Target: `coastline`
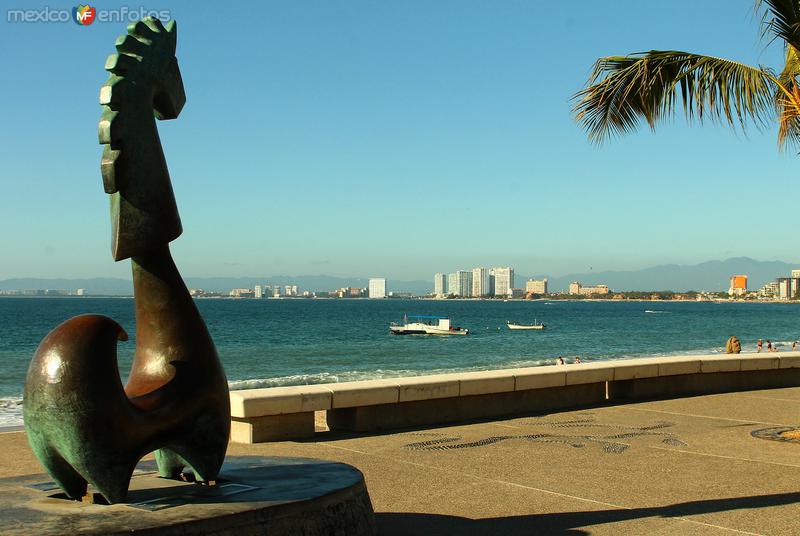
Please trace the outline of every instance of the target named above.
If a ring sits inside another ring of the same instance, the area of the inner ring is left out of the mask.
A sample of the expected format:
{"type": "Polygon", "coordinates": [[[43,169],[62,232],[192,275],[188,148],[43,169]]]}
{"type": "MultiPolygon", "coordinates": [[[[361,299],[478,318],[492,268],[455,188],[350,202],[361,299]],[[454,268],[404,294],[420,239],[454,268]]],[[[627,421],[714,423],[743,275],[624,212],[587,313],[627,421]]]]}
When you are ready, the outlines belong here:
{"type": "MultiPolygon", "coordinates": [[[[560,297],[538,298],[498,298],[454,297],[448,298],[425,296],[411,296],[409,297],[392,297],[380,298],[380,301],[420,301],[453,302],[489,302],[506,303],[545,302],[558,303],[562,302],[579,303],[626,303],[630,302],[645,303],[718,303],[723,304],[738,303],[799,305],[800,300],[760,299],[709,299],[699,300],[636,298],[615,299],[611,298],[578,298],[560,297]]],[[[279,300],[330,301],[364,301],[373,302],[379,299],[364,297],[348,297],[344,298],[317,296],[310,297],[304,296],[286,296],[261,298],[234,296],[192,296],[196,300],[221,300],[244,301],[279,300]]],[[[135,299],[133,295],[28,295],[18,295],[0,294],[0,299],[125,299],[135,299]]]]}
{"type": "MultiPolygon", "coordinates": [[[[573,359],[578,356],[563,356],[567,361],[561,365],[557,361],[558,357],[552,359],[533,367],[552,367],[561,368],[568,365],[581,364],[599,364],[617,361],[625,361],[644,358],[669,360],[673,358],[682,358],[694,356],[708,355],[708,350],[689,353],[676,353],[656,355],[644,355],[621,357],[606,359],[587,359],[577,363],[573,359]]],[[[493,368],[466,368],[426,371],[416,371],[412,374],[404,375],[394,375],[380,376],[372,379],[384,380],[399,379],[408,379],[421,376],[443,375],[467,372],[491,372],[518,369],[517,365],[511,364],[507,367],[493,368]]],[[[263,385],[273,379],[248,379],[229,381],[229,391],[244,391],[272,387],[287,387],[309,385],[314,385],[318,383],[302,383],[263,385]]],[[[19,423],[0,424],[0,434],[24,432],[24,425],[20,417],[19,423]]],[[[754,356],[760,354],[780,353],[776,352],[758,352],[748,351],[731,355],[740,356],[754,356]]],[[[336,381],[332,383],[347,383],[355,381],[371,381],[362,379],[354,378],[342,382],[336,381]]],[[[728,356],[722,348],[714,355],[728,356]]],[[[17,398],[21,407],[21,398],[17,398]]],[[[323,383],[331,383],[329,379],[323,383]]],[[[11,397],[6,397],[6,400],[11,400],[11,397]]]]}
{"type": "MultiPolygon", "coordinates": [[[[234,303],[227,300],[210,300],[200,304],[224,362],[231,390],[255,389],[400,378],[427,375],[552,366],[559,357],[571,364],[577,355],[585,363],[642,358],[724,353],[725,342],[732,334],[740,338],[743,353],[755,352],[757,339],[771,340],[778,350],[788,350],[800,336],[794,310],[763,303],[754,307],[738,307],[725,300],[709,305],[666,305],[664,300],[641,299],[626,306],[603,305],[617,300],[598,299],[553,301],[543,298],[524,305],[515,300],[494,305],[491,300],[469,299],[422,301],[385,299],[349,304],[324,300],[314,305],[290,299],[259,303],[234,303]],[[451,316],[456,323],[470,329],[470,337],[452,338],[394,337],[389,334],[389,322],[411,313],[451,316]],[[507,322],[529,323],[537,319],[547,324],[547,330],[532,332],[508,331],[507,322]],[[594,305],[581,305],[575,302],[589,301],[594,305]]],[[[0,429],[22,425],[21,401],[27,366],[38,340],[62,320],[91,309],[132,327],[135,323],[131,299],[59,300],[0,300],[0,318],[8,329],[0,347],[7,373],[0,384],[0,429]]],[[[134,343],[119,344],[119,364],[124,377],[133,356],[134,343]]]]}
{"type": "MultiPolygon", "coordinates": [[[[720,299],[698,300],[670,300],[638,298],[615,299],[609,298],[585,298],[581,299],[565,298],[534,298],[530,299],[520,298],[507,299],[491,298],[450,298],[420,297],[419,300],[430,301],[455,302],[468,302],[472,301],[481,302],[515,303],[536,302],[543,302],[558,303],[562,302],[577,303],[588,303],[592,302],[601,303],[626,303],[633,302],[656,303],[683,303],[687,304],[708,303],[718,303],[722,304],[739,303],[784,304],[800,304],[800,300],[732,300],[720,299]]],[[[369,299],[367,298],[354,298],[357,299],[369,299]]]]}

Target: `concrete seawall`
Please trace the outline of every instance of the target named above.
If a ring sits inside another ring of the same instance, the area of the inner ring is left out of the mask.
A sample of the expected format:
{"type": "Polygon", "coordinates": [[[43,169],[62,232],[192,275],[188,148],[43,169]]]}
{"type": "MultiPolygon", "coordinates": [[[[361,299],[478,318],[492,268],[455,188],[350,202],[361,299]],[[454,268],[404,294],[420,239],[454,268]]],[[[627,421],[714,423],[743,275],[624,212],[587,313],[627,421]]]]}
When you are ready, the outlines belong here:
{"type": "Polygon", "coordinates": [[[329,429],[359,432],[458,422],[478,419],[639,400],[770,388],[800,386],[800,352],[721,354],[633,359],[555,366],[509,369],[303,386],[269,388],[231,392],[232,441],[246,443],[314,437],[314,412],[325,410],[329,429]]]}

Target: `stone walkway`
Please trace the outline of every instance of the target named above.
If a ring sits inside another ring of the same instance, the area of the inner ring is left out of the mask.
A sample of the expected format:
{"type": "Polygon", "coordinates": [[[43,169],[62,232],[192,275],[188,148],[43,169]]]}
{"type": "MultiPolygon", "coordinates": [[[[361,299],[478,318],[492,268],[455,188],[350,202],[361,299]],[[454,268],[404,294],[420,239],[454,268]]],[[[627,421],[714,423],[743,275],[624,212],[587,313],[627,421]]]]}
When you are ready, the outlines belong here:
{"type": "MultiPolygon", "coordinates": [[[[707,535],[740,534],[800,534],[800,443],[756,438],[752,434],[768,437],[800,423],[800,387],[735,393],[603,407],[493,421],[372,435],[319,434],[314,441],[273,443],[248,446],[231,444],[229,454],[304,456],[347,462],[364,472],[382,534],[503,534],[610,534],[707,535]]],[[[20,432],[0,433],[0,477],[42,472],[20,432]]]]}

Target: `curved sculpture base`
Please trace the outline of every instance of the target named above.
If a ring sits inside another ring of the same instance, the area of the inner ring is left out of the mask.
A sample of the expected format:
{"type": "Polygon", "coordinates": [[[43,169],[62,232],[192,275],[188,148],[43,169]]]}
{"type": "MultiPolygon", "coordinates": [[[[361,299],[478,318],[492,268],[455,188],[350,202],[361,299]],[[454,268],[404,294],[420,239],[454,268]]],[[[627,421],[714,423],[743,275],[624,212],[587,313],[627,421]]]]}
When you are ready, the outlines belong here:
{"type": "Polygon", "coordinates": [[[306,458],[254,457],[232,457],[227,459],[215,487],[160,478],[153,463],[141,463],[132,480],[127,502],[112,505],[90,504],[64,499],[61,491],[43,475],[37,475],[0,479],[0,518],[7,520],[2,533],[16,535],[107,534],[249,536],[259,534],[282,535],[320,535],[327,534],[372,535],[376,532],[373,510],[361,472],[346,464],[306,458]]]}

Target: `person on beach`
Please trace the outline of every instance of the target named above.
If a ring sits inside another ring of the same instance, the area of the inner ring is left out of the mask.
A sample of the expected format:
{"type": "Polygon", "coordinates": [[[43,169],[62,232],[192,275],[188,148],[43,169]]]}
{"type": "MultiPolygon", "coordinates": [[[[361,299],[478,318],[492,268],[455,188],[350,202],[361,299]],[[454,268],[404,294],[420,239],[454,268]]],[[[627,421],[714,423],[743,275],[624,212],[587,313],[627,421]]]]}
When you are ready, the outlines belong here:
{"type": "Polygon", "coordinates": [[[796,350],[797,341],[793,341],[792,346],[792,352],[795,352],[796,350]]]}
{"type": "Polygon", "coordinates": [[[767,352],[771,352],[773,351],[773,347],[771,341],[769,340],[767,340],[767,352]]]}
{"type": "Polygon", "coordinates": [[[562,356],[559,356],[556,361],[556,364],[559,365],[564,365],[565,363],[565,362],[562,356]]]}
{"type": "Polygon", "coordinates": [[[763,343],[762,339],[758,339],[757,346],[757,353],[759,353],[762,351],[763,343]]]}
{"type": "Polygon", "coordinates": [[[580,364],[581,362],[581,360],[579,356],[576,356],[574,362],[576,364],[580,364]]]}

